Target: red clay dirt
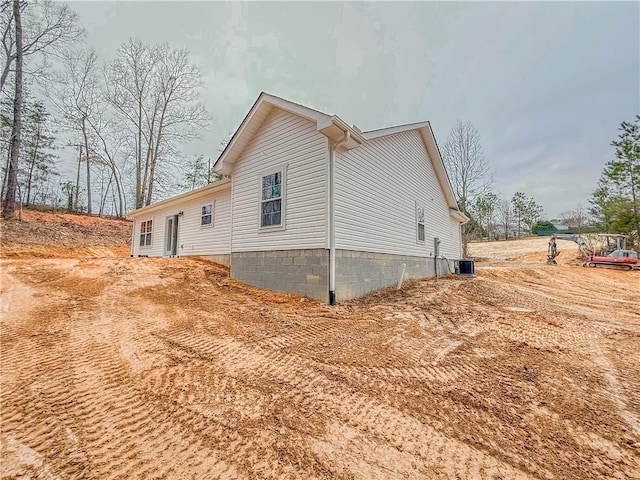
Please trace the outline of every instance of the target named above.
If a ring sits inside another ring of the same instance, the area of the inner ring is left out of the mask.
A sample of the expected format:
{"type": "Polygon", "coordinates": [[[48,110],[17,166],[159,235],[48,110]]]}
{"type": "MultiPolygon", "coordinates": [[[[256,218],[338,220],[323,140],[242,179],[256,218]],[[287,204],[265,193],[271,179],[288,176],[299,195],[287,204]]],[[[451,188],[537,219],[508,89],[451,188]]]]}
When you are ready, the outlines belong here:
{"type": "MultiPolygon", "coordinates": [[[[401,291],[389,289],[334,307],[299,297],[268,292],[233,281],[224,268],[198,259],[148,259],[111,256],[103,258],[3,258],[1,270],[2,320],[0,324],[1,478],[157,478],[186,479],[230,478],[621,479],[640,478],[640,273],[583,268],[566,262],[553,267],[531,260],[478,262],[476,278],[427,279],[407,282],[401,291]]],[[[570,244],[560,244],[561,258],[571,258],[570,244]]]]}

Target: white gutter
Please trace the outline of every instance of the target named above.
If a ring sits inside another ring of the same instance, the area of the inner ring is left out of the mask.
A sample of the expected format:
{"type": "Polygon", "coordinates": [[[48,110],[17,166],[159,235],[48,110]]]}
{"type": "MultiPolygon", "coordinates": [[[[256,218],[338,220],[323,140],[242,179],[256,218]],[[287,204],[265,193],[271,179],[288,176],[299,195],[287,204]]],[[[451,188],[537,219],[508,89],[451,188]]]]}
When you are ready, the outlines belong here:
{"type": "Polygon", "coordinates": [[[335,204],[335,194],[334,181],[335,177],[334,152],[338,147],[348,141],[351,137],[351,133],[348,129],[342,138],[329,148],[329,198],[329,247],[330,251],[329,268],[329,305],[336,305],[335,279],[336,273],[336,258],[335,235],[335,216],[334,212],[335,204]]]}
{"type": "Polygon", "coordinates": [[[457,220],[458,221],[462,224],[465,224],[471,220],[465,215],[465,214],[458,210],[450,207],[450,216],[457,220]]]}
{"type": "Polygon", "coordinates": [[[180,203],[186,199],[195,199],[221,190],[227,186],[230,186],[231,180],[230,178],[226,178],[211,183],[203,187],[163,200],[127,213],[127,217],[135,218],[139,216],[146,215],[156,210],[180,203]]]}

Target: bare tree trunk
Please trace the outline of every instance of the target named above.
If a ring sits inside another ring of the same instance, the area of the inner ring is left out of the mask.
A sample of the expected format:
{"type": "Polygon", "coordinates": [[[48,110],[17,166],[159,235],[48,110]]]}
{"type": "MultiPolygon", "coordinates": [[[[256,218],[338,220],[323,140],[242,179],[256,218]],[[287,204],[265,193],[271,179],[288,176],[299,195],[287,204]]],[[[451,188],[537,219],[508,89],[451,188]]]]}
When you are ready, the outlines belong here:
{"type": "Polygon", "coordinates": [[[157,158],[154,154],[154,156],[151,163],[148,184],[146,201],[145,202],[145,207],[151,204],[153,189],[153,185],[157,158]]]}
{"type": "Polygon", "coordinates": [[[101,198],[99,212],[99,217],[102,217],[104,213],[104,209],[109,191],[110,191],[112,182],[114,177],[113,175],[113,171],[110,171],[110,175],[104,194],[101,198]]]}
{"type": "Polygon", "coordinates": [[[147,192],[151,187],[151,183],[150,179],[153,175],[154,166],[152,169],[152,164],[154,161],[154,133],[156,117],[157,107],[158,101],[153,111],[153,115],[149,130],[149,136],[143,176],[142,183],[141,197],[142,205],[149,205],[149,202],[145,203],[145,198],[149,198],[147,192]]]}
{"type": "Polygon", "coordinates": [[[91,185],[90,178],[90,159],[88,142],[88,138],[86,128],[86,119],[84,116],[82,119],[82,131],[84,139],[84,143],[86,155],[87,194],[87,214],[90,215],[92,214],[91,185]]]}
{"type": "Polygon", "coordinates": [[[34,167],[35,163],[31,163],[28,174],[27,181],[26,190],[27,188],[26,203],[28,205],[30,205],[31,198],[32,180],[34,167]]]}
{"type": "Polygon", "coordinates": [[[26,204],[30,205],[31,198],[32,182],[33,172],[37,159],[37,155],[39,146],[40,134],[40,125],[38,125],[38,129],[36,133],[36,142],[34,148],[33,153],[29,167],[29,171],[27,181],[27,187],[26,204]]]}
{"type": "Polygon", "coordinates": [[[10,65],[12,61],[11,56],[8,55],[2,73],[0,77],[0,91],[4,90],[4,85],[8,76],[10,72],[10,65]]]}
{"type": "Polygon", "coordinates": [[[147,193],[148,183],[149,170],[152,153],[152,147],[153,135],[152,137],[153,129],[153,124],[152,122],[151,132],[151,136],[149,140],[145,161],[144,168],[144,172],[142,178],[140,205],[140,207],[145,205],[144,201],[146,197],[147,193]]]}
{"type": "Polygon", "coordinates": [[[139,98],[138,109],[138,143],[136,163],[136,194],[135,205],[136,209],[141,208],[143,203],[142,180],[142,102],[139,98]]]}
{"type": "MultiPolygon", "coordinates": [[[[124,206],[124,189],[120,182],[122,182],[121,175],[117,167],[114,153],[109,150],[104,134],[102,131],[90,122],[90,124],[95,134],[102,144],[102,149],[107,160],[106,164],[109,168],[117,189],[118,201],[117,215],[123,218],[124,206]]],[[[112,191],[115,195],[115,191],[112,187],[112,191]]],[[[114,198],[114,208],[115,206],[115,197],[114,198]]],[[[115,151],[117,151],[116,147],[115,151]]]]}
{"type": "Polygon", "coordinates": [[[81,144],[79,147],[79,154],[77,170],[75,190],[74,195],[73,209],[77,214],[78,210],[79,196],[80,172],[82,161],[82,150],[83,148],[81,144]]]}
{"type": "Polygon", "coordinates": [[[11,158],[11,149],[7,148],[6,166],[4,171],[2,188],[0,198],[4,198],[5,193],[8,179],[8,175],[11,158]]]}
{"type": "MultiPolygon", "coordinates": [[[[14,13],[13,8],[12,10],[10,16],[7,20],[5,27],[2,33],[2,44],[5,56],[5,61],[0,78],[0,92],[4,92],[4,86],[11,69],[11,65],[15,59],[15,55],[12,50],[11,45],[12,42],[11,37],[11,26],[14,21],[13,17],[14,13]]],[[[2,9],[8,8],[10,6],[4,2],[3,3],[2,9]]]]}
{"type": "Polygon", "coordinates": [[[120,183],[121,181],[117,172],[113,166],[113,169],[115,182],[116,184],[118,199],[118,204],[117,217],[124,217],[123,196],[123,191],[122,187],[120,183]]]}
{"type": "Polygon", "coordinates": [[[156,141],[153,151],[152,159],[148,183],[148,193],[146,201],[146,206],[151,204],[155,171],[156,166],[161,142],[163,126],[167,107],[167,102],[165,101],[160,119],[156,141]]]}
{"type": "Polygon", "coordinates": [[[22,76],[23,64],[22,40],[21,7],[20,0],[14,0],[13,7],[15,24],[16,44],[15,94],[13,108],[13,120],[10,149],[11,153],[8,176],[7,188],[3,202],[3,217],[8,219],[15,217],[15,206],[17,182],[17,174],[19,157],[21,129],[22,125],[21,120],[23,80],[22,76]]]}

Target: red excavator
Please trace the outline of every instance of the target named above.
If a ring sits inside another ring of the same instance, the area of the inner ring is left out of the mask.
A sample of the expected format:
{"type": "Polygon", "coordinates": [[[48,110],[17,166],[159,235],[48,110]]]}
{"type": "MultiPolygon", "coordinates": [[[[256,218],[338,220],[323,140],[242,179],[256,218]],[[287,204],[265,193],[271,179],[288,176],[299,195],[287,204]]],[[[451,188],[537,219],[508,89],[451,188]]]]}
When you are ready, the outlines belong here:
{"type": "Polygon", "coordinates": [[[617,249],[606,256],[587,255],[587,260],[582,266],[594,267],[603,266],[610,268],[618,268],[627,270],[631,270],[637,267],[638,263],[638,256],[637,252],[630,250],[617,249]]]}

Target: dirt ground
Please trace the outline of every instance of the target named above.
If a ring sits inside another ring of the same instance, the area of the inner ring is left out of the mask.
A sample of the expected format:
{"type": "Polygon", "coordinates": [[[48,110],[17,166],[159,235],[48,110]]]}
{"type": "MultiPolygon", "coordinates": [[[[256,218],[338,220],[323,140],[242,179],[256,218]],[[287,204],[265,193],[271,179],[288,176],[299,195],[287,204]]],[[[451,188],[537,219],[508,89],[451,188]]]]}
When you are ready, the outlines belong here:
{"type": "Polygon", "coordinates": [[[2,235],[0,239],[0,255],[5,258],[64,257],[129,256],[132,223],[128,221],[116,220],[87,216],[67,214],[56,214],[25,210],[22,214],[23,221],[2,221],[2,235]]]}
{"type": "MultiPolygon", "coordinates": [[[[547,251],[550,237],[532,237],[513,240],[501,241],[470,243],[468,249],[471,257],[483,260],[515,260],[527,262],[546,262],[547,251]]],[[[578,254],[577,243],[559,238],[557,241],[557,250],[561,253],[556,262],[567,264],[567,263],[576,264],[576,257],[578,254]]]]}
{"type": "Polygon", "coordinates": [[[94,256],[52,255],[56,258],[14,257],[1,259],[2,320],[0,324],[1,478],[192,479],[236,478],[483,479],[640,479],[640,274],[572,265],[569,244],[558,244],[565,262],[553,267],[543,264],[547,246],[514,244],[516,260],[478,262],[476,278],[443,278],[407,282],[401,291],[390,289],[333,308],[307,299],[260,290],[230,280],[226,269],[202,260],[126,258],[121,245],[106,246],[94,256]]]}

